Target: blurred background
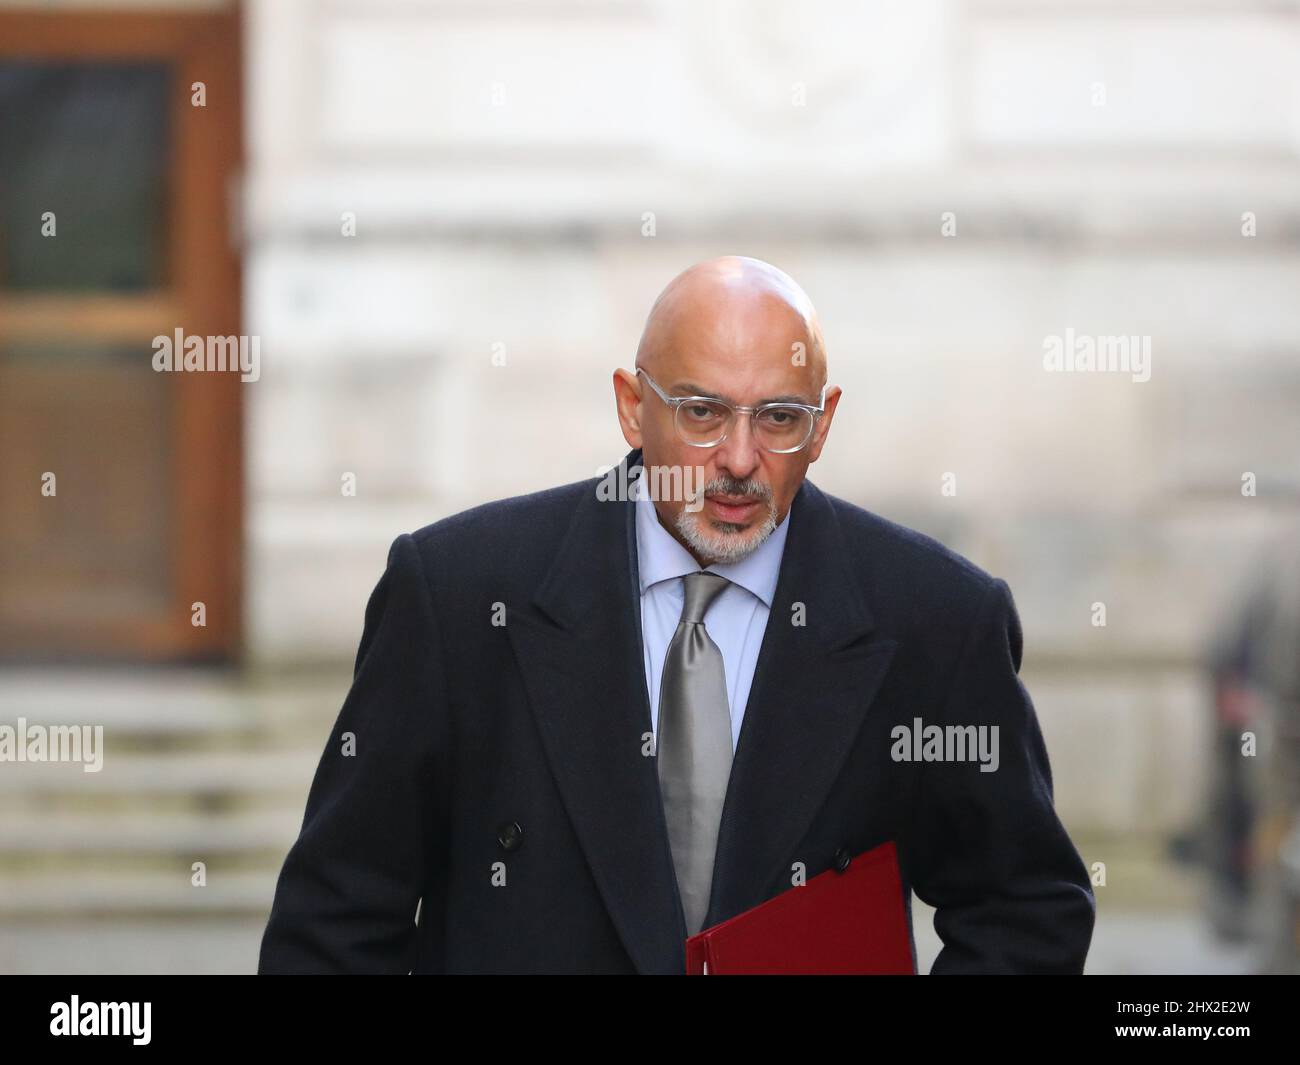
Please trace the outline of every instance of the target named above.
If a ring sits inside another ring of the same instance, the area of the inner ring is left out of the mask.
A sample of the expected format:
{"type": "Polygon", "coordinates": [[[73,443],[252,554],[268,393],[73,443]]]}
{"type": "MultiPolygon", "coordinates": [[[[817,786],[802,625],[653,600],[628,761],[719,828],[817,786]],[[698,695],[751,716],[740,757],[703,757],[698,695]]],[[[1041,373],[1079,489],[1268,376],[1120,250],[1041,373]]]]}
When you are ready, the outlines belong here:
{"type": "MultiPolygon", "coordinates": [[[[828,448],[809,476],[822,488],[935,536],[1011,584],[1025,629],[1023,673],[1049,744],[1058,810],[1098,884],[1091,973],[1300,971],[1300,3],[1289,0],[906,0],[856,3],[717,0],[259,0],[242,3],[0,3],[0,725],[102,724],[105,765],[0,761],[0,972],[252,972],[280,864],[297,832],[315,765],[347,688],[366,601],[394,537],[476,503],[589,477],[627,452],[613,413],[611,371],[631,364],[643,319],[661,287],[690,263],[722,253],[758,256],[791,273],[818,306],[843,399],[828,448]],[[261,375],[153,372],[153,336],[256,336],[261,375]],[[1066,334],[1147,344],[1150,374],[1047,372],[1044,348],[1066,334]]],[[[924,970],[940,946],[918,902],[918,946],[924,970]]]]}

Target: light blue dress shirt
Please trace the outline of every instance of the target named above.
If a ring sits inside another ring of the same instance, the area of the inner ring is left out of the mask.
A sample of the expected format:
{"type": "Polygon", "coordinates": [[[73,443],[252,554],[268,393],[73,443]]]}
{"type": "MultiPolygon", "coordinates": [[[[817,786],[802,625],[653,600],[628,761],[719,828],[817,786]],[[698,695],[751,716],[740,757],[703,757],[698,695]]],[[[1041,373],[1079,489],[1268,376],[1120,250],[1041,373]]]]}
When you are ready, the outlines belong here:
{"type": "MultiPolygon", "coordinates": [[[[725,577],[730,582],[711,604],[704,618],[705,628],[722,653],[728,693],[733,752],[736,746],[776,586],[789,523],[789,514],[756,550],[740,562],[714,564],[704,568],[725,577]]],[[[639,489],[640,479],[636,480],[636,533],[644,659],[652,725],[657,736],[660,683],[666,652],[679,623],[684,599],[683,576],[701,569],[692,556],[660,523],[653,501],[639,489]]]]}

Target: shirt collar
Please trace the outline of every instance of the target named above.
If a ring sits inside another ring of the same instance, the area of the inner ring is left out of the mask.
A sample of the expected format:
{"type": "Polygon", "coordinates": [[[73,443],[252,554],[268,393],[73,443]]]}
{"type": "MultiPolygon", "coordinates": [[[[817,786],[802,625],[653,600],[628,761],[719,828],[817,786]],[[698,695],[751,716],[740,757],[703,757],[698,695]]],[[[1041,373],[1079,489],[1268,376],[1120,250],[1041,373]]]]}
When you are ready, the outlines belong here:
{"type": "MultiPolygon", "coordinates": [[[[640,591],[642,595],[654,584],[683,576],[701,569],[689,552],[662,525],[653,501],[641,489],[640,478],[635,481],[636,535],[640,591]]],[[[757,549],[740,561],[732,563],[715,563],[705,568],[744,588],[759,599],[770,609],[774,597],[789,524],[789,513],[757,549]]]]}

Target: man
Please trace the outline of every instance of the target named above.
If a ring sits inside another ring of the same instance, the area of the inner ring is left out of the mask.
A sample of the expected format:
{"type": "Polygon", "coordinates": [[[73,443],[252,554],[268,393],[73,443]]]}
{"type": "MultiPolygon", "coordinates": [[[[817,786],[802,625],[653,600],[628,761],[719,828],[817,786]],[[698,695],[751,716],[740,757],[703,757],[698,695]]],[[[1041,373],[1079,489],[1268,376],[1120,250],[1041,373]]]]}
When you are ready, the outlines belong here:
{"type": "Polygon", "coordinates": [[[652,307],[632,371],[614,372],[618,420],[632,451],[611,475],[481,506],[398,538],[368,606],[353,682],[311,787],[301,834],[285,861],[262,946],[260,972],[683,972],[686,935],[730,918],[887,840],[896,841],[904,886],[934,907],[943,946],[932,972],[1081,972],[1094,923],[1094,901],[1084,866],[1053,809],[1049,762],[1031,701],[1018,679],[1022,634],[1008,586],[932,540],[820,491],[804,476],[824,447],[842,390],[827,386],[823,335],[807,295],[782,271],[757,260],[729,256],[696,265],[675,279],[652,307]]]}

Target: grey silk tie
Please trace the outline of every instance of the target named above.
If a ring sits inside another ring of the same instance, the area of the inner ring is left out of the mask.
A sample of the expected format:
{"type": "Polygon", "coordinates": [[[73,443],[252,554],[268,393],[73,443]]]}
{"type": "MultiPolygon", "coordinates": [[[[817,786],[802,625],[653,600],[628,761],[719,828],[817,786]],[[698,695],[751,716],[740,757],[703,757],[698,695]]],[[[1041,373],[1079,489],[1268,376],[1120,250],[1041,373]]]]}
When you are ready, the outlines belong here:
{"type": "Polygon", "coordinates": [[[656,748],[659,778],[673,860],[689,936],[700,930],[708,907],[717,838],[733,755],[729,707],[722,654],[707,632],[702,617],[729,582],[721,575],[701,570],[684,576],[684,601],[681,619],[666,653],[661,681],[656,748]]]}

